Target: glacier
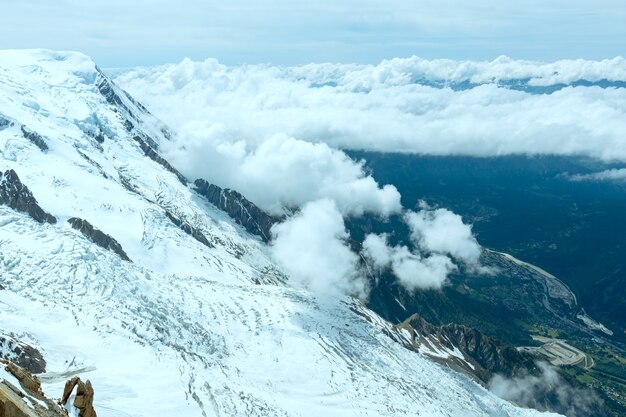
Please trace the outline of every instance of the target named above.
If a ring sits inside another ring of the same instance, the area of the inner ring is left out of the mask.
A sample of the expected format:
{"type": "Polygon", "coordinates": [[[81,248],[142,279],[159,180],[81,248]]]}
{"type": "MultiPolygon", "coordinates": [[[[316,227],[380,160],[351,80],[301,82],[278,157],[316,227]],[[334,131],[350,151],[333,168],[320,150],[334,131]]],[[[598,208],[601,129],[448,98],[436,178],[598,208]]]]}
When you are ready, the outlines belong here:
{"type": "Polygon", "coordinates": [[[134,137],[139,137],[156,153],[172,139],[170,129],[117,86],[85,54],[41,50],[0,51],[0,171],[14,170],[44,210],[57,218],[56,224],[38,223],[27,215],[0,204],[0,329],[40,349],[47,362],[47,371],[40,376],[45,392],[61,394],[66,378],[77,375],[91,380],[96,391],[94,406],[100,416],[499,416],[554,415],[521,409],[497,397],[469,379],[399,344],[404,336],[358,301],[349,297],[323,297],[289,286],[289,279],[272,260],[267,246],[191,189],[179,175],[149,156],[134,137]],[[119,243],[130,260],[93,243],[66,221],[75,217],[84,219],[119,243]],[[210,246],[191,237],[168,217],[169,212],[204,234],[210,246]],[[27,137],[22,129],[37,133],[47,146],[44,150],[27,137]]]}

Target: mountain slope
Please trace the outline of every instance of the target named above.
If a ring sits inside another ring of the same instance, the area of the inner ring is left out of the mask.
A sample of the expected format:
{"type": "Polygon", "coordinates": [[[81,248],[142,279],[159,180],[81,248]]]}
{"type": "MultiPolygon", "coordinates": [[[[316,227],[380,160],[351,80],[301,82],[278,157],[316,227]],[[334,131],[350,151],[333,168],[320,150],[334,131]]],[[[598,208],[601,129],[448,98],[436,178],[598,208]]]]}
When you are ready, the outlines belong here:
{"type": "Polygon", "coordinates": [[[38,51],[0,51],[0,171],[13,170],[44,212],[57,219],[57,223],[37,222],[26,212],[0,204],[0,329],[39,349],[46,361],[46,372],[40,376],[45,391],[57,393],[67,378],[78,374],[91,380],[96,393],[94,404],[99,416],[366,416],[528,416],[540,413],[513,407],[467,378],[402,347],[401,333],[351,298],[316,298],[313,294],[284,285],[285,277],[269,258],[267,247],[189,187],[185,178],[160,155],[159,150],[172,134],[139,104],[108,80],[88,57],[75,53],[38,51]],[[73,229],[77,217],[91,226],[73,229]],[[124,252],[113,251],[107,236],[124,252]]]}

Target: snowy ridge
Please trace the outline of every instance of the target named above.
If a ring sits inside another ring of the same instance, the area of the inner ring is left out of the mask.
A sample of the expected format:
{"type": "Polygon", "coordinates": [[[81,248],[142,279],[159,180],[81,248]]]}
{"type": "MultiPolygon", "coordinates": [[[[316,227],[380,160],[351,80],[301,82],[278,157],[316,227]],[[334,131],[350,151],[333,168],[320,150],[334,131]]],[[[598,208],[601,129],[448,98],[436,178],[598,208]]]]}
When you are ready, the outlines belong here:
{"type": "Polygon", "coordinates": [[[0,51],[0,115],[15,122],[0,129],[0,170],[14,169],[44,210],[57,217],[58,224],[39,224],[25,214],[0,205],[0,285],[0,329],[40,349],[47,362],[47,372],[40,377],[47,393],[58,395],[67,377],[78,374],[93,381],[98,416],[433,416],[532,416],[539,412],[520,409],[498,398],[465,377],[404,348],[394,327],[350,298],[316,299],[312,294],[283,285],[285,277],[269,258],[266,246],[178,180],[177,176],[143,154],[133,135],[150,138],[157,147],[169,138],[163,125],[111,83],[122,104],[109,100],[99,87],[105,79],[90,59],[81,54],[40,51],[0,51]],[[94,244],[66,221],[73,217],[83,218],[119,242],[134,263],[123,261],[118,255],[94,244]],[[207,247],[171,221],[167,211],[202,233],[213,247],[207,247]],[[46,154],[22,135],[22,124],[46,139],[49,149],[46,154]]]}

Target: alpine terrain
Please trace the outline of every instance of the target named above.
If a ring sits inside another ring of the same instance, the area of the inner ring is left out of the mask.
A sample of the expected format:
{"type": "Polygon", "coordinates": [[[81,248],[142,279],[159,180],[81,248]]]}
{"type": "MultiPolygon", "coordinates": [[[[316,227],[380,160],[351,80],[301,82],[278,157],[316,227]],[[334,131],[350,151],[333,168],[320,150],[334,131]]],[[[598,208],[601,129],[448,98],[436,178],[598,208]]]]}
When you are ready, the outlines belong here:
{"type": "MultiPolygon", "coordinates": [[[[82,403],[89,397],[98,416],[522,416],[547,415],[502,400],[466,376],[432,360],[417,331],[418,326],[393,326],[352,297],[323,297],[289,286],[289,277],[272,260],[266,242],[271,238],[270,227],[277,221],[233,190],[224,190],[210,183],[210,178],[187,178],[165,159],[159,149],[176,134],[105,76],[90,58],[81,54],[40,50],[0,51],[0,358],[36,374],[48,398],[60,398],[69,379],[65,400],[76,384],[74,401],[63,401],[70,415],[96,415],[82,403]]],[[[10,409],[0,392],[0,416],[48,415],[32,394],[6,395],[22,405],[10,409]]],[[[446,342],[434,348],[438,358],[464,355],[446,342]]],[[[21,383],[8,371],[0,371],[0,378],[14,386],[21,383]]]]}

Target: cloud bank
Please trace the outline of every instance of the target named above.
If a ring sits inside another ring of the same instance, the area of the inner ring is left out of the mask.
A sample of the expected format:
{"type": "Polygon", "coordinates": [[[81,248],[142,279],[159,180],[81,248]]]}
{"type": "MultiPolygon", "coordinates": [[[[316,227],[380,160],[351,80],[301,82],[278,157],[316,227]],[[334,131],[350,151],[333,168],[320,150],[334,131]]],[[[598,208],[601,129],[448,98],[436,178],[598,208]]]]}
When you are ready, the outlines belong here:
{"type": "Polygon", "coordinates": [[[185,60],[179,64],[132,70],[118,74],[117,81],[181,134],[178,140],[185,143],[194,137],[202,141],[217,140],[198,132],[212,129],[221,142],[229,145],[243,140],[249,147],[277,134],[312,143],[324,143],[333,148],[449,155],[495,156],[509,154],[537,154],[584,155],[605,160],[626,160],[626,143],[623,139],[626,128],[626,60],[619,58],[602,61],[571,60],[546,64],[500,58],[489,62],[469,62],[442,60],[426,60],[413,58],[382,61],[379,65],[314,64],[297,67],[283,67],[252,65],[232,67],[225,66],[214,60],[199,62],[185,60]],[[513,80],[523,86],[563,84],[561,89],[550,94],[535,94],[504,86],[501,82],[513,80]],[[566,85],[581,80],[592,83],[604,80],[621,83],[621,87],[603,88],[597,85],[566,85]],[[466,85],[465,89],[453,89],[445,86],[456,83],[466,85]]]}
{"type": "Polygon", "coordinates": [[[338,296],[346,294],[365,299],[367,292],[367,284],[358,267],[359,258],[349,247],[347,243],[349,236],[345,228],[342,215],[333,201],[328,199],[323,199],[305,204],[298,214],[272,228],[273,239],[271,251],[274,258],[290,276],[291,282],[300,287],[306,288],[321,296],[338,296]]]}

